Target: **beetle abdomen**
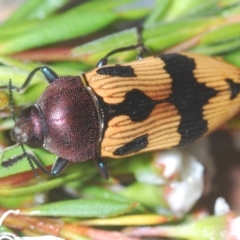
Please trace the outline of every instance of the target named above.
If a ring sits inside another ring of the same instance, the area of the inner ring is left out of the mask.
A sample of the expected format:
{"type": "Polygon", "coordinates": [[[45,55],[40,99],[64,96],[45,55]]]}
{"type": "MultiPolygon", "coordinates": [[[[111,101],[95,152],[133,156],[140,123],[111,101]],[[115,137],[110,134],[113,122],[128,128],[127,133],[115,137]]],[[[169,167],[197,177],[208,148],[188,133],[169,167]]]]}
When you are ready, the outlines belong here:
{"type": "Polygon", "coordinates": [[[100,107],[103,112],[105,125],[101,147],[101,156],[119,157],[131,154],[135,152],[167,148],[182,145],[193,141],[207,133],[228,119],[238,111],[240,103],[240,99],[239,95],[240,87],[239,69],[226,63],[210,57],[186,53],[179,54],[170,54],[151,57],[125,64],[112,66],[104,66],[85,74],[85,78],[88,84],[94,91],[99,99],[100,107]]]}

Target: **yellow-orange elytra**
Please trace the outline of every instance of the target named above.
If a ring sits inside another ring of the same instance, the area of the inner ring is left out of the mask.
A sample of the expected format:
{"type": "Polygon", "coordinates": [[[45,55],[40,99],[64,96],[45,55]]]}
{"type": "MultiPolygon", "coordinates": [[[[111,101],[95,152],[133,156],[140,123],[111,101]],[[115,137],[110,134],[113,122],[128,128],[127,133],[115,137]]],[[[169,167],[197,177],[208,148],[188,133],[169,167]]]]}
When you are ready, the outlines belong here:
{"type": "MultiPolygon", "coordinates": [[[[132,70],[135,76],[127,76],[123,77],[113,73],[105,74],[99,74],[99,68],[97,68],[83,75],[90,88],[107,104],[112,105],[117,105],[124,101],[126,94],[135,89],[137,89],[153,100],[161,100],[154,107],[146,118],[140,121],[133,121],[128,114],[120,114],[110,118],[106,124],[101,145],[101,156],[106,156],[115,158],[135,153],[131,151],[131,147],[124,152],[124,147],[128,143],[141,136],[147,135],[147,146],[138,151],[141,152],[152,150],[168,148],[184,144],[188,142],[188,134],[190,142],[208,133],[234,115],[240,109],[240,96],[238,93],[240,90],[240,72],[238,68],[220,60],[211,57],[199,55],[191,53],[178,53],[180,54],[162,55],[147,58],[128,63],[121,64],[119,67],[129,66],[132,70]],[[116,154],[117,149],[123,149],[124,154],[116,154]],[[175,102],[182,102],[182,106],[176,106],[175,102]],[[179,130],[181,121],[182,121],[182,129],[179,130]],[[186,100],[186,107],[183,107],[186,100]],[[176,86],[173,88],[174,81],[176,86]]],[[[109,68],[109,66],[103,66],[102,69],[109,68]]]]}

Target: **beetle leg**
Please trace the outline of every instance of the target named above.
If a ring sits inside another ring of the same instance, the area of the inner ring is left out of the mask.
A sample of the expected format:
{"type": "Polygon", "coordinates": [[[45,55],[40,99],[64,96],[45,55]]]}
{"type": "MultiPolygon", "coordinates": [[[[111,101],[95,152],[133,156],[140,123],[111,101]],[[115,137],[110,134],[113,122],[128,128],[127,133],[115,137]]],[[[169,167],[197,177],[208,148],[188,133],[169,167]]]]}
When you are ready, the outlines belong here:
{"type": "MultiPolygon", "coordinates": [[[[48,175],[52,175],[50,171],[48,171],[45,167],[40,161],[34,153],[27,151],[29,152],[25,152],[25,157],[27,157],[28,161],[31,162],[32,167],[33,166],[32,162],[34,162],[39,169],[44,173],[48,175]]],[[[36,176],[36,173],[35,174],[36,176]]]]}
{"type": "Polygon", "coordinates": [[[51,171],[47,170],[40,161],[33,153],[29,152],[27,152],[27,154],[28,158],[32,160],[42,172],[48,175],[56,176],[57,175],[61,173],[65,168],[68,164],[68,161],[62,158],[58,157],[55,162],[51,169],[51,171]]]}
{"type": "MultiPolygon", "coordinates": [[[[34,162],[39,169],[45,174],[55,176],[61,173],[65,168],[68,164],[68,161],[62,158],[58,157],[52,167],[51,171],[47,170],[45,167],[35,155],[31,152],[25,152],[12,158],[6,160],[1,163],[1,166],[7,168],[15,164],[26,157],[27,157],[29,161],[34,162]]],[[[38,178],[38,175],[35,171],[34,173],[38,178]]]]}
{"type": "Polygon", "coordinates": [[[44,66],[45,67],[40,67],[36,68],[31,72],[30,73],[27,78],[23,84],[20,88],[16,89],[17,91],[22,92],[27,88],[30,82],[33,78],[33,77],[37,71],[41,71],[42,73],[45,77],[49,84],[53,83],[52,82],[58,78],[58,75],[52,70],[48,67],[44,66]]]}
{"type": "Polygon", "coordinates": [[[69,161],[60,157],[58,157],[55,162],[53,166],[52,167],[51,171],[51,175],[57,175],[61,173],[66,167],[68,165],[69,161]]]}
{"type": "Polygon", "coordinates": [[[28,160],[33,171],[35,176],[38,177],[39,177],[33,165],[33,162],[38,166],[41,171],[47,174],[49,174],[48,170],[46,170],[42,164],[36,156],[32,153],[27,153],[24,149],[24,151],[23,153],[6,160],[1,163],[1,166],[7,168],[15,164],[20,161],[26,157],[27,157],[28,160]]]}
{"type": "Polygon", "coordinates": [[[110,56],[115,54],[118,53],[131,50],[134,50],[140,47],[141,43],[139,46],[139,44],[135,45],[119,48],[115,49],[110,52],[101,59],[100,60],[97,64],[96,67],[100,67],[104,65],[108,64],[108,59],[110,56]]]}
{"type": "MultiPolygon", "coordinates": [[[[37,71],[41,71],[42,73],[45,77],[49,84],[50,84],[58,78],[58,75],[52,70],[48,67],[44,66],[45,67],[38,67],[31,71],[25,81],[21,87],[12,86],[12,89],[16,90],[17,92],[21,92],[21,93],[25,91],[25,89],[26,89],[33,78],[33,77],[37,71]]],[[[4,86],[0,86],[0,89],[4,89],[8,88],[8,85],[4,86]]]]}
{"type": "Polygon", "coordinates": [[[151,55],[151,53],[149,49],[143,44],[139,44],[139,47],[137,48],[139,53],[138,52],[137,59],[140,60],[143,58],[144,53],[146,53],[150,55],[151,55]]]}
{"type": "Polygon", "coordinates": [[[118,53],[126,51],[135,50],[137,49],[139,53],[137,57],[138,60],[142,59],[144,52],[150,53],[147,47],[142,43],[142,29],[143,28],[139,27],[137,29],[137,35],[138,37],[137,42],[139,42],[135,45],[128,46],[120,48],[115,49],[110,52],[101,59],[100,60],[97,64],[96,67],[100,67],[105,65],[108,64],[108,59],[110,56],[115,54],[118,53]]]}
{"type": "Polygon", "coordinates": [[[144,54],[144,53],[148,53],[146,54],[152,55],[150,51],[144,44],[142,39],[142,35],[143,27],[139,26],[141,27],[137,27],[137,37],[138,35],[137,44],[138,42],[137,46],[138,46],[137,48],[138,52],[137,59],[140,60],[143,58],[144,54]]]}
{"type": "Polygon", "coordinates": [[[133,50],[137,49],[139,52],[138,57],[137,55],[137,59],[142,59],[144,51],[145,52],[149,52],[149,51],[144,44],[140,43],[139,44],[125,47],[115,49],[107,54],[106,56],[99,60],[99,61],[96,66],[96,67],[100,67],[108,64],[108,59],[111,55],[122,52],[127,51],[133,50]]]}
{"type": "Polygon", "coordinates": [[[46,66],[42,67],[40,69],[42,73],[45,77],[49,84],[50,84],[55,81],[58,77],[58,75],[50,68],[46,66]]]}
{"type": "Polygon", "coordinates": [[[107,180],[109,178],[109,174],[107,165],[101,158],[97,157],[95,157],[94,160],[94,162],[100,174],[103,178],[107,180]]]}
{"type": "Polygon", "coordinates": [[[139,53],[137,58],[140,59],[141,59],[144,51],[147,51],[147,49],[141,42],[140,44],[124,47],[115,49],[107,54],[106,56],[101,59],[100,60],[97,64],[96,67],[100,67],[108,64],[108,59],[110,56],[115,54],[118,53],[122,52],[127,51],[138,49],[139,53]]]}
{"type": "Polygon", "coordinates": [[[6,168],[7,168],[15,164],[21,160],[25,157],[26,157],[26,153],[25,152],[21,154],[8,159],[2,162],[1,165],[2,166],[6,168]]]}
{"type": "Polygon", "coordinates": [[[6,168],[11,166],[15,164],[19,161],[25,158],[26,156],[27,158],[27,159],[33,172],[36,177],[40,177],[39,176],[36,171],[34,167],[33,162],[35,162],[34,160],[36,159],[36,161],[40,166],[41,164],[40,162],[35,155],[31,153],[32,154],[30,154],[26,152],[24,147],[22,144],[21,147],[23,151],[23,153],[14,157],[9,159],[2,162],[1,165],[2,166],[6,168]],[[32,159],[33,156],[35,159],[32,159]]]}

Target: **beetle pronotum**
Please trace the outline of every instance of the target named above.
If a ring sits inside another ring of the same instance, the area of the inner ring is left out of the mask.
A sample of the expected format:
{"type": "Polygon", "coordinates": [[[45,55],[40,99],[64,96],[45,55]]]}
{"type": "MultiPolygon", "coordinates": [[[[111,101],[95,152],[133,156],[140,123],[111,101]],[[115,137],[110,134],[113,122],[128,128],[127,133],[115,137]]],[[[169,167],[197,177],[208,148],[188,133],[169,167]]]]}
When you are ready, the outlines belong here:
{"type": "Polygon", "coordinates": [[[27,87],[34,74],[40,70],[46,78],[49,84],[36,103],[21,112],[11,132],[13,141],[33,147],[42,147],[59,156],[49,173],[32,154],[26,153],[3,162],[2,165],[6,167],[26,156],[32,161],[36,163],[43,172],[53,175],[57,175],[71,162],[83,161],[94,158],[102,176],[108,177],[107,167],[102,160],[103,157],[117,158],[151,150],[169,148],[183,145],[191,142],[208,133],[231,117],[240,109],[240,85],[239,68],[211,57],[187,53],[178,53],[153,56],[120,65],[107,65],[107,57],[118,51],[113,51],[100,61],[96,68],[80,76],[67,76],[59,77],[49,67],[41,67],[34,69],[21,88],[27,87]]]}

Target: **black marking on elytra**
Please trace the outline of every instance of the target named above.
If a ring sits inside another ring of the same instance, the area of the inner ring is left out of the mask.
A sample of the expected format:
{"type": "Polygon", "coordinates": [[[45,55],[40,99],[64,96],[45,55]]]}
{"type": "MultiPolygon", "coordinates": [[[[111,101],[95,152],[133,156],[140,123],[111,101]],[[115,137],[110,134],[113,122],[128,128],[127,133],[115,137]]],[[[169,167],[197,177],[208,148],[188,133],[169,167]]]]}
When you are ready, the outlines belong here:
{"type": "Polygon", "coordinates": [[[145,134],[141,136],[136,138],[129,142],[124,145],[125,146],[120,147],[113,152],[113,155],[122,156],[136,152],[137,152],[147,147],[148,143],[148,134],[145,134]]]}
{"type": "Polygon", "coordinates": [[[235,99],[240,92],[240,83],[236,83],[231,79],[227,78],[225,81],[229,84],[230,89],[229,90],[231,91],[231,95],[230,100],[231,100],[235,99]]]}
{"type": "Polygon", "coordinates": [[[105,75],[121,77],[136,77],[134,70],[131,66],[127,66],[115,65],[116,66],[112,66],[102,67],[97,70],[97,73],[101,75],[105,75]]]}
{"type": "Polygon", "coordinates": [[[218,91],[212,88],[208,87],[203,83],[198,82],[194,75],[194,70],[196,66],[194,59],[188,57],[183,55],[177,54],[168,54],[166,55],[159,55],[158,57],[163,60],[165,64],[164,68],[170,76],[172,80],[171,94],[169,97],[169,102],[173,104],[177,108],[178,112],[181,117],[180,123],[178,127],[178,131],[181,135],[181,139],[178,145],[182,145],[194,141],[208,131],[208,126],[207,121],[203,119],[203,107],[208,103],[210,99],[217,95],[218,91]]]}
{"type": "Polygon", "coordinates": [[[107,126],[106,124],[113,118],[117,116],[124,115],[126,115],[130,117],[131,121],[135,122],[139,122],[144,120],[148,118],[148,117],[152,111],[156,104],[160,104],[161,103],[166,102],[166,99],[162,100],[153,100],[141,91],[137,89],[133,89],[125,95],[125,98],[123,102],[116,104],[108,104],[104,102],[102,98],[98,96],[100,107],[102,111],[103,117],[105,123],[105,127],[107,126]]]}
{"type": "MultiPolygon", "coordinates": [[[[137,89],[133,89],[125,95],[125,99],[121,103],[115,104],[108,104],[104,102],[102,97],[96,95],[99,103],[102,116],[104,120],[104,125],[103,134],[108,126],[108,122],[113,118],[118,116],[125,115],[130,117],[131,121],[138,122],[146,120],[156,105],[167,101],[167,99],[159,100],[153,100],[141,91],[137,89]]],[[[117,149],[113,152],[114,155],[118,155],[120,156],[128,154],[139,151],[147,146],[148,142],[147,134],[139,137],[135,139],[121,147],[117,149]]]]}

